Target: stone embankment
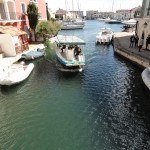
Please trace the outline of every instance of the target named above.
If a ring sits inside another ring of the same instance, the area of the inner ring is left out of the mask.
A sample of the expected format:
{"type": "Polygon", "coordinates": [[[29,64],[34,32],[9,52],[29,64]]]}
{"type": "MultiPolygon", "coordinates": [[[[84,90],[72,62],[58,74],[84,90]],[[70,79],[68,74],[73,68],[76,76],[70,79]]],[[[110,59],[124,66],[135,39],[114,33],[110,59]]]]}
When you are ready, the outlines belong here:
{"type": "Polygon", "coordinates": [[[142,49],[140,53],[138,50],[138,47],[129,48],[131,47],[129,47],[130,43],[130,36],[134,34],[135,33],[119,32],[117,33],[116,34],[115,32],[113,41],[114,43],[114,52],[120,55],[129,60],[136,65],[141,68],[144,69],[148,67],[150,67],[150,50],[146,50],[142,49]]]}

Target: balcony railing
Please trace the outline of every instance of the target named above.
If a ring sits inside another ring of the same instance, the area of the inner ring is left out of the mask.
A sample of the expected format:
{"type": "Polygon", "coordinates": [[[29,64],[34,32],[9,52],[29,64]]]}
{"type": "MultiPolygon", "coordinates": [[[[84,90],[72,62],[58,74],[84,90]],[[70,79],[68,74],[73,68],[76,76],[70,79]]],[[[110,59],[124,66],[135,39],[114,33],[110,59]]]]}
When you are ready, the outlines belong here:
{"type": "Polygon", "coordinates": [[[0,12],[0,20],[20,20],[26,17],[24,16],[26,15],[20,14],[22,13],[10,12],[0,12]]]}

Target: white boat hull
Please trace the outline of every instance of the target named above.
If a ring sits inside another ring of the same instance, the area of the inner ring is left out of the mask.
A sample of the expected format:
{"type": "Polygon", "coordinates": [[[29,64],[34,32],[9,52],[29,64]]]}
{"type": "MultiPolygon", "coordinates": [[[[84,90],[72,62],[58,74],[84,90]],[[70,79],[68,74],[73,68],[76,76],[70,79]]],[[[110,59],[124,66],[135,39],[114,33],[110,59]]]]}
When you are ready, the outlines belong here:
{"type": "Polygon", "coordinates": [[[70,30],[83,29],[84,25],[80,24],[82,25],[76,24],[66,24],[68,25],[63,25],[61,28],[61,30],[70,30]]]}
{"type": "Polygon", "coordinates": [[[114,24],[121,24],[122,22],[117,20],[109,19],[105,19],[105,21],[104,19],[105,23],[114,24]]]}
{"type": "Polygon", "coordinates": [[[105,28],[103,29],[101,30],[103,31],[100,31],[99,35],[96,36],[96,44],[100,43],[101,44],[110,44],[110,43],[112,39],[113,33],[110,29],[105,28]]]}
{"type": "Polygon", "coordinates": [[[147,88],[150,90],[150,68],[146,68],[145,70],[144,68],[144,72],[143,70],[141,77],[142,75],[142,79],[147,88]]]}
{"type": "Polygon", "coordinates": [[[31,63],[30,64],[25,66],[20,64],[14,64],[11,66],[9,66],[9,67],[2,70],[1,69],[0,76],[0,85],[11,85],[19,83],[25,80],[30,74],[34,67],[34,65],[35,64],[31,63]]]}

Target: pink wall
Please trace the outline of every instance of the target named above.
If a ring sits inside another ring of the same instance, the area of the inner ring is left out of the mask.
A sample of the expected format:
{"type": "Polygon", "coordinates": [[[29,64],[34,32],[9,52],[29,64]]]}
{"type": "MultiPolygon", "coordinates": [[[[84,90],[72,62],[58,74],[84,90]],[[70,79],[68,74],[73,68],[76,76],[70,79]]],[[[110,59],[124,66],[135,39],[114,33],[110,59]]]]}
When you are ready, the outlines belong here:
{"type": "MultiPolygon", "coordinates": [[[[41,14],[41,18],[39,19],[43,20],[46,20],[47,19],[46,12],[46,8],[45,1],[43,0],[37,0],[37,5],[39,13],[41,14]]],[[[25,3],[26,5],[26,12],[27,10],[27,5],[29,4],[29,0],[15,0],[16,13],[22,13],[21,7],[21,3],[25,3]]]]}

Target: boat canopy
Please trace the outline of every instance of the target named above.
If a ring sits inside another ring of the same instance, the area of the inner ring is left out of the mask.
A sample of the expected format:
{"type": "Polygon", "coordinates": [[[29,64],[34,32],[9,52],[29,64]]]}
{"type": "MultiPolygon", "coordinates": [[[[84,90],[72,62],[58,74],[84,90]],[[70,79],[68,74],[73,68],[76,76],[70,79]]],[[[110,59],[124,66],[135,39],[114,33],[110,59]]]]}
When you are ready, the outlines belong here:
{"type": "Polygon", "coordinates": [[[137,21],[135,19],[131,19],[127,21],[126,21],[121,22],[126,25],[135,25],[137,21]]]}
{"type": "Polygon", "coordinates": [[[85,42],[81,39],[75,36],[68,36],[58,35],[55,40],[56,43],[59,44],[64,45],[62,44],[67,45],[85,45],[85,42]]]}

